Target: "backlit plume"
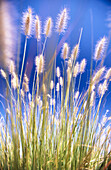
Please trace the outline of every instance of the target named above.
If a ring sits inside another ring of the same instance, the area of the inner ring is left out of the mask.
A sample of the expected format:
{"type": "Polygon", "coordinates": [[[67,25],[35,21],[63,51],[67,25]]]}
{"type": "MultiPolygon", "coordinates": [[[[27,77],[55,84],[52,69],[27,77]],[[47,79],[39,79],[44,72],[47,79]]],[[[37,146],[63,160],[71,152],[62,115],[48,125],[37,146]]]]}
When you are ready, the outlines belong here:
{"type": "Polygon", "coordinates": [[[79,64],[78,61],[74,67],[73,72],[73,77],[77,77],[77,76],[79,72],[79,64]]]}
{"type": "Polygon", "coordinates": [[[79,44],[78,44],[73,48],[71,56],[73,62],[73,60],[76,60],[77,56],[78,58],[79,50],[79,44]]]}
{"type": "Polygon", "coordinates": [[[99,81],[102,75],[105,70],[105,67],[103,67],[98,71],[97,72],[93,78],[92,81],[93,84],[97,84],[99,81]]]}
{"type": "Polygon", "coordinates": [[[46,37],[49,37],[51,35],[52,27],[52,18],[49,17],[46,21],[44,31],[44,35],[45,33],[46,37]]]}
{"type": "Polygon", "coordinates": [[[42,53],[40,56],[36,56],[35,60],[35,64],[36,68],[38,74],[42,73],[44,68],[44,59],[42,53]]]}
{"type": "Polygon", "coordinates": [[[39,41],[41,37],[41,22],[38,16],[36,14],[35,23],[35,35],[37,39],[37,41],[39,41]]]}
{"type": "Polygon", "coordinates": [[[83,59],[80,64],[80,73],[83,73],[85,71],[86,63],[86,59],[83,59]]]}
{"type": "Polygon", "coordinates": [[[94,58],[95,60],[99,60],[103,57],[106,45],[107,41],[106,37],[104,37],[99,41],[98,42],[95,49],[95,54],[94,58]]]}
{"type": "Polygon", "coordinates": [[[108,69],[107,73],[106,71],[105,79],[109,79],[111,76],[111,67],[110,69],[108,69]]]}
{"type": "Polygon", "coordinates": [[[67,27],[67,23],[68,17],[67,9],[66,8],[59,14],[58,15],[57,19],[56,28],[57,32],[59,32],[59,34],[65,31],[66,27],[67,27]]]}
{"type": "Polygon", "coordinates": [[[30,37],[31,33],[32,29],[31,31],[32,27],[32,21],[33,23],[32,18],[32,9],[30,8],[29,7],[27,11],[23,13],[23,30],[26,36],[29,37],[30,37]]]}
{"type": "Polygon", "coordinates": [[[61,68],[57,67],[57,76],[59,79],[60,75],[60,69],[61,68]]]}
{"type": "Polygon", "coordinates": [[[67,43],[66,43],[63,44],[62,54],[62,58],[65,60],[67,57],[68,59],[69,47],[67,43]]]}

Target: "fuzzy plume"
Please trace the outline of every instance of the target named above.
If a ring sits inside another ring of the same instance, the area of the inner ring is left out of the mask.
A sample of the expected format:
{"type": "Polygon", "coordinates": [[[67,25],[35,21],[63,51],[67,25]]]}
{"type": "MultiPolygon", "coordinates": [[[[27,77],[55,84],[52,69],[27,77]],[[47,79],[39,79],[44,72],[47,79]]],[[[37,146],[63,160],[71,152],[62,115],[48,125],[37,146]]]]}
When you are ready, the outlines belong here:
{"type": "Polygon", "coordinates": [[[36,56],[35,61],[36,71],[37,69],[38,74],[42,73],[44,69],[44,58],[42,54],[40,56],[36,56]]]}
{"type": "Polygon", "coordinates": [[[78,58],[79,50],[79,44],[78,44],[73,48],[71,56],[73,62],[73,60],[76,60],[77,56],[78,58]]]}
{"type": "Polygon", "coordinates": [[[108,69],[105,75],[105,79],[109,79],[111,76],[111,68],[109,69],[108,69]]]}
{"type": "Polygon", "coordinates": [[[35,35],[37,39],[37,41],[39,41],[41,37],[41,22],[38,16],[36,14],[35,22],[35,26],[34,24],[35,30],[35,35]]]}
{"type": "Polygon", "coordinates": [[[32,9],[30,8],[29,7],[27,11],[23,13],[23,30],[26,36],[29,37],[31,36],[32,26],[33,21],[32,16],[32,9]]]}
{"type": "Polygon", "coordinates": [[[44,34],[47,36],[45,37],[49,37],[51,35],[52,27],[52,18],[50,16],[46,21],[44,29],[44,34]]]}
{"type": "Polygon", "coordinates": [[[83,73],[85,71],[86,63],[86,59],[83,59],[80,64],[80,73],[83,73]]]}
{"type": "Polygon", "coordinates": [[[105,49],[107,42],[107,41],[106,37],[104,37],[99,41],[98,41],[97,45],[96,45],[94,59],[96,60],[100,60],[104,54],[105,49]]]}
{"type": "Polygon", "coordinates": [[[73,77],[77,77],[77,76],[79,72],[79,64],[78,61],[74,67],[73,72],[73,77]]]}
{"type": "Polygon", "coordinates": [[[66,43],[63,44],[62,54],[62,58],[65,60],[67,58],[68,58],[69,49],[69,45],[66,43]]]}
{"type": "Polygon", "coordinates": [[[103,68],[99,69],[93,78],[92,81],[93,84],[97,84],[99,81],[102,75],[105,70],[105,67],[101,67],[103,68]]]}
{"type": "Polygon", "coordinates": [[[65,31],[66,27],[67,27],[68,13],[66,8],[59,14],[58,15],[57,19],[56,28],[57,32],[59,32],[59,34],[65,31]]]}

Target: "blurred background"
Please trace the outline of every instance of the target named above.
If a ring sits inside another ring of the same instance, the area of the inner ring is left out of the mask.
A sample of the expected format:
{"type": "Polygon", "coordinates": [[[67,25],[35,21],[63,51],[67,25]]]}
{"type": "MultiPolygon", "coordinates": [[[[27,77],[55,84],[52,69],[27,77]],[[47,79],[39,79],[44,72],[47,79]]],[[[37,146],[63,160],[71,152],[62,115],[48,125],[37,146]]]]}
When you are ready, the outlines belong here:
{"type": "MultiPolygon", "coordinates": [[[[109,37],[111,28],[111,13],[110,15],[111,7],[111,0],[30,0],[10,0],[5,1],[0,0],[0,6],[3,1],[9,4],[6,9],[6,12],[10,8],[9,13],[13,18],[13,21],[15,29],[15,40],[17,43],[14,53],[14,59],[20,73],[20,69],[19,65],[21,65],[23,55],[25,36],[21,31],[22,17],[23,12],[25,12],[29,6],[32,8],[34,16],[36,13],[40,18],[42,22],[42,31],[43,31],[45,20],[46,22],[47,17],[51,16],[53,20],[53,28],[52,35],[47,41],[45,52],[45,67],[46,71],[49,62],[53,55],[57,40],[58,35],[55,31],[55,26],[57,15],[65,6],[68,10],[69,16],[68,26],[67,30],[60,38],[59,45],[57,53],[57,65],[62,69],[62,64],[63,62],[61,58],[61,45],[66,41],[69,45],[71,50],[78,42],[79,37],[81,28],[83,28],[83,31],[81,39],[79,56],[76,60],[80,62],[85,57],[87,61],[87,65],[85,73],[82,76],[80,90],[85,89],[88,83],[90,65],[91,63],[91,57],[94,51],[97,41],[104,36],[109,37]]],[[[36,39],[32,36],[28,41],[27,47],[26,56],[25,66],[27,70],[27,74],[30,79],[30,87],[31,87],[34,70],[34,64],[36,53],[36,39]]],[[[110,41],[106,56],[104,63],[107,69],[111,67],[111,41],[110,41]]],[[[107,98],[106,106],[103,105],[104,112],[111,109],[111,83],[109,89],[106,94],[107,98]]],[[[0,94],[5,93],[5,82],[0,76],[0,94]]],[[[39,43],[39,52],[40,54],[44,41],[44,36],[43,34],[39,43]]],[[[0,59],[0,67],[2,68],[4,64],[0,59]]],[[[0,104],[0,112],[2,112],[2,104],[0,104]]],[[[2,45],[0,47],[0,52],[1,58],[2,45]]],[[[0,27],[2,24],[0,22],[0,27]]],[[[108,113],[110,116],[110,111],[108,113]]],[[[0,100],[2,100],[1,98],[0,96],[0,100]]],[[[14,38],[14,33],[13,36],[14,38]]],[[[62,75],[62,70],[61,72],[62,75]]]]}

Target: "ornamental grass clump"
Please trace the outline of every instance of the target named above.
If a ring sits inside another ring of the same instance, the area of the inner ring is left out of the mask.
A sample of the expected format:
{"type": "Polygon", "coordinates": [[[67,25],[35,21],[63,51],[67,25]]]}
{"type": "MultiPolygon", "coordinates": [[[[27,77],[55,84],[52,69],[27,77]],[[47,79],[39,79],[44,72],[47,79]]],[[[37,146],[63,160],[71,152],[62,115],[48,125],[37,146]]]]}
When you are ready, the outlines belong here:
{"type": "MultiPolygon", "coordinates": [[[[68,44],[64,43],[61,48],[61,51],[64,64],[63,68],[56,66],[54,60],[49,64],[48,72],[45,72],[45,65],[46,55],[45,53],[46,41],[52,31],[52,19],[49,17],[46,21],[44,32],[45,41],[44,41],[41,53],[35,57],[35,69],[32,86],[29,88],[29,79],[26,72],[23,71],[26,51],[27,38],[30,38],[31,29],[32,13],[30,7],[24,15],[24,31],[26,38],[24,50],[23,59],[20,75],[19,76],[16,72],[14,61],[12,61],[8,73],[2,69],[0,71],[1,75],[6,83],[6,96],[0,95],[3,99],[4,102],[0,101],[5,112],[5,116],[0,113],[0,169],[30,169],[69,169],[79,170],[86,169],[99,169],[104,167],[108,167],[111,159],[111,143],[110,145],[111,131],[110,123],[111,117],[107,117],[107,112],[101,114],[101,108],[104,101],[106,92],[110,83],[111,70],[106,70],[104,65],[100,65],[98,61],[103,54],[104,45],[102,45],[104,38],[96,48],[96,65],[94,70],[92,70],[85,90],[79,90],[82,83],[82,75],[85,74],[86,64],[86,59],[84,59],[79,63],[77,60],[79,56],[80,44],[83,29],[81,29],[80,38],[74,48],[70,50],[68,44]],[[80,81],[76,81],[78,77],[80,81]]],[[[67,22],[68,16],[66,7],[59,16],[56,26],[56,31],[60,34],[66,30],[67,26],[67,22]]],[[[37,14],[34,23],[35,27],[34,36],[39,44],[41,36],[41,23],[37,14]]],[[[56,53],[58,42],[57,42],[54,54],[56,53]]]]}

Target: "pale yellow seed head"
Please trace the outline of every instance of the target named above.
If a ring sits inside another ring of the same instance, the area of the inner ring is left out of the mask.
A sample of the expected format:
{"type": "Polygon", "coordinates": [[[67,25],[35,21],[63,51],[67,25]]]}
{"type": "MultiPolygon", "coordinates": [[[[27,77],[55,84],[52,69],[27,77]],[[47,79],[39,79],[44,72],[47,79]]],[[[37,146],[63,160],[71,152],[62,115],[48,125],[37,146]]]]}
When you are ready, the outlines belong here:
{"type": "Polygon", "coordinates": [[[43,82],[43,93],[47,94],[46,93],[47,89],[46,91],[46,86],[43,82]]]}
{"type": "Polygon", "coordinates": [[[52,18],[49,17],[46,21],[45,27],[44,30],[44,34],[47,36],[45,37],[49,37],[51,35],[52,27],[52,18]]]}
{"type": "Polygon", "coordinates": [[[7,107],[6,111],[9,115],[10,113],[10,111],[7,107]]]}
{"type": "Polygon", "coordinates": [[[79,64],[78,61],[74,67],[73,72],[73,77],[77,77],[77,76],[79,72],[79,64]]]}
{"type": "Polygon", "coordinates": [[[41,37],[41,23],[39,18],[36,14],[35,25],[35,35],[37,39],[37,41],[39,41],[41,37]]]}
{"type": "Polygon", "coordinates": [[[93,85],[94,84],[98,83],[102,75],[105,70],[105,67],[103,67],[98,71],[97,72],[93,78],[92,81],[93,85]]]}
{"type": "Polygon", "coordinates": [[[78,44],[73,48],[71,56],[73,62],[74,61],[75,61],[78,56],[79,50],[79,44],[78,44]]]}
{"type": "Polygon", "coordinates": [[[60,69],[61,68],[57,67],[57,76],[59,79],[60,75],[60,69]]]}
{"type": "Polygon", "coordinates": [[[27,8],[29,9],[24,13],[23,18],[23,27],[25,35],[29,37],[31,34],[32,20],[32,9],[31,8],[27,8]]]}
{"type": "Polygon", "coordinates": [[[15,71],[15,65],[13,61],[12,60],[10,61],[9,70],[10,74],[13,74],[15,71]]]}
{"type": "Polygon", "coordinates": [[[85,69],[86,65],[86,59],[83,59],[80,64],[80,73],[83,73],[85,69]]]}
{"type": "Polygon", "coordinates": [[[14,72],[13,77],[11,80],[11,84],[13,89],[16,89],[19,85],[19,81],[17,76],[14,72]]]}
{"type": "Polygon", "coordinates": [[[67,25],[68,15],[66,7],[58,16],[56,24],[56,29],[58,33],[59,31],[59,34],[65,31],[67,25]]]}
{"type": "Polygon", "coordinates": [[[63,79],[64,78],[60,77],[60,85],[63,86],[63,79]]]}
{"type": "Polygon", "coordinates": [[[90,106],[92,107],[94,104],[95,95],[95,91],[92,91],[90,101],[90,106]]]}
{"type": "Polygon", "coordinates": [[[104,54],[105,49],[107,41],[106,37],[103,37],[97,44],[95,50],[95,54],[94,59],[97,60],[101,59],[104,54]]]}
{"type": "Polygon", "coordinates": [[[21,95],[24,99],[24,92],[21,88],[21,95]]]}
{"type": "Polygon", "coordinates": [[[27,93],[28,91],[29,93],[29,85],[25,82],[23,82],[24,91],[27,93]]]}
{"type": "Polygon", "coordinates": [[[79,96],[79,92],[78,90],[75,94],[74,98],[77,100],[79,96]]]}
{"type": "Polygon", "coordinates": [[[72,68],[72,60],[73,59],[69,58],[68,63],[68,67],[71,68],[72,68]]]}
{"type": "Polygon", "coordinates": [[[59,92],[60,87],[59,89],[59,83],[57,83],[56,87],[56,91],[59,92]]]}
{"type": "Polygon", "coordinates": [[[40,58],[39,63],[39,73],[42,73],[44,69],[44,58],[42,54],[41,54],[39,58],[40,58]]]}
{"type": "Polygon", "coordinates": [[[66,43],[64,43],[62,51],[62,57],[65,61],[66,58],[68,58],[69,48],[68,44],[66,43]]]}
{"type": "Polygon", "coordinates": [[[106,73],[105,78],[106,79],[108,80],[111,76],[111,68],[109,69],[108,70],[106,73]]]}
{"type": "Polygon", "coordinates": [[[6,77],[6,74],[2,68],[0,71],[0,72],[3,78],[6,79],[7,75],[6,77]]]}
{"type": "Polygon", "coordinates": [[[28,84],[29,83],[29,79],[25,73],[24,75],[24,82],[28,84]]]}
{"type": "Polygon", "coordinates": [[[51,91],[54,87],[54,83],[53,80],[52,81],[51,79],[50,86],[51,91]]]}

